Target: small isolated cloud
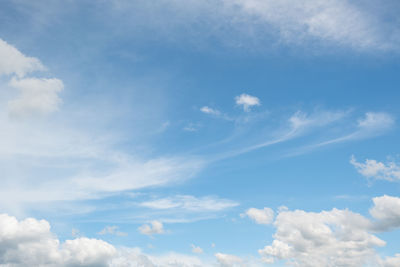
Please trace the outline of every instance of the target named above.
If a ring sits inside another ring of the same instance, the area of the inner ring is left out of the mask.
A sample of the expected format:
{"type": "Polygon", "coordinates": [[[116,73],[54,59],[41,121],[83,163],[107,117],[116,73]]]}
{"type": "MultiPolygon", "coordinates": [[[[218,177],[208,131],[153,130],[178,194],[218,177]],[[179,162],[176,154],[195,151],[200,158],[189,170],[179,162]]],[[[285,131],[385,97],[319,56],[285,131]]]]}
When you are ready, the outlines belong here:
{"type": "Polygon", "coordinates": [[[235,99],[236,103],[238,106],[242,106],[244,111],[249,112],[253,106],[260,106],[261,104],[259,98],[246,94],[241,94],[240,96],[236,96],[235,99]]]}
{"type": "Polygon", "coordinates": [[[162,222],[155,220],[147,224],[145,224],[141,226],[138,228],[139,232],[145,235],[163,234],[164,232],[164,227],[162,222]]]}
{"type": "Polygon", "coordinates": [[[118,228],[118,226],[107,226],[104,228],[99,232],[97,233],[100,235],[108,235],[106,234],[121,236],[127,236],[127,233],[119,231],[118,228]]]}
{"type": "Polygon", "coordinates": [[[383,163],[375,160],[366,159],[365,163],[358,162],[353,155],[350,161],[350,163],[354,166],[358,172],[367,178],[370,178],[378,180],[395,181],[400,181],[400,167],[394,162],[383,163]]]}
{"type": "Polygon", "coordinates": [[[197,123],[190,123],[186,125],[183,129],[184,131],[191,132],[197,132],[201,126],[201,124],[197,123]]]}
{"type": "Polygon", "coordinates": [[[216,116],[221,115],[221,112],[218,110],[211,108],[207,106],[203,106],[200,110],[202,112],[208,114],[214,115],[216,116]]]}
{"type": "Polygon", "coordinates": [[[32,57],[28,57],[24,55],[17,49],[0,38],[0,75],[8,75],[15,74],[19,77],[23,77],[28,73],[35,71],[41,71],[45,70],[45,68],[40,61],[36,58],[32,57]]]}
{"type": "Polygon", "coordinates": [[[8,102],[8,108],[10,116],[20,117],[24,117],[36,114],[47,114],[56,111],[62,101],[59,96],[59,93],[63,90],[64,86],[62,81],[54,78],[50,79],[29,78],[19,79],[13,78],[8,85],[20,91],[16,99],[14,99],[8,102]]]}
{"type": "Polygon", "coordinates": [[[234,267],[245,266],[243,261],[240,257],[233,255],[220,253],[216,253],[215,256],[219,264],[223,267],[234,267]]]}
{"type": "Polygon", "coordinates": [[[264,209],[260,209],[252,208],[248,209],[245,213],[246,216],[253,220],[258,224],[270,224],[273,222],[274,216],[274,211],[270,208],[265,207],[264,209]]]}
{"type": "Polygon", "coordinates": [[[201,254],[203,253],[203,249],[201,247],[197,246],[196,246],[193,244],[191,244],[192,250],[192,252],[197,254],[201,254]]]}

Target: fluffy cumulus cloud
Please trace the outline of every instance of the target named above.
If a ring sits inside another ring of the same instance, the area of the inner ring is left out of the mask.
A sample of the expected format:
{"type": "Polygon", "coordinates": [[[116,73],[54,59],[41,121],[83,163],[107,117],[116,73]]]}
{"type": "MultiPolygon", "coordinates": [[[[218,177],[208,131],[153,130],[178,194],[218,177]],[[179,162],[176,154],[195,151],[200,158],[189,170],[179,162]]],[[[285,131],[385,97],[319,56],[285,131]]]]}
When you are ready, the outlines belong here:
{"type": "Polygon", "coordinates": [[[370,178],[379,180],[396,181],[400,181],[400,167],[395,162],[391,162],[385,163],[370,159],[366,159],[364,163],[358,162],[353,155],[350,162],[357,170],[361,174],[367,178],[370,178]]]}
{"type": "Polygon", "coordinates": [[[45,69],[45,68],[42,64],[39,59],[32,57],[28,57],[24,55],[17,49],[13,46],[4,41],[5,40],[0,39],[0,75],[10,75],[15,74],[19,77],[22,77],[31,72],[36,71],[41,71],[45,69]]]}
{"type": "Polygon", "coordinates": [[[363,266],[368,263],[377,266],[390,266],[398,262],[398,256],[381,259],[376,251],[377,247],[385,246],[386,242],[377,237],[374,233],[378,231],[386,231],[400,226],[400,215],[398,211],[400,206],[400,198],[396,197],[383,196],[372,199],[374,204],[370,211],[374,220],[369,219],[357,213],[347,210],[333,209],[329,211],[316,212],[281,210],[273,223],[276,228],[273,243],[259,250],[265,263],[273,263],[277,260],[285,260],[289,265],[306,267],[311,266],[363,266]]]}
{"type": "Polygon", "coordinates": [[[44,78],[30,77],[24,77],[28,74],[35,71],[43,71],[45,69],[41,62],[36,58],[24,56],[19,50],[0,39],[0,75],[13,75],[9,83],[10,88],[16,89],[19,93],[17,97],[8,102],[8,111],[11,116],[20,117],[24,117],[34,115],[48,114],[57,110],[61,102],[59,94],[64,88],[63,82],[59,79],[53,78],[48,79],[44,78]]]}
{"type": "Polygon", "coordinates": [[[247,112],[249,112],[253,106],[260,106],[261,104],[259,98],[246,94],[242,94],[240,95],[235,97],[235,101],[238,106],[242,106],[243,110],[247,112]]]}
{"type": "Polygon", "coordinates": [[[138,228],[139,232],[145,235],[163,234],[164,232],[164,227],[162,222],[155,220],[147,224],[145,224],[141,226],[138,228]]]}
{"type": "Polygon", "coordinates": [[[391,229],[400,227],[400,198],[385,195],[381,197],[377,197],[373,198],[374,206],[370,210],[370,214],[377,220],[375,224],[375,229],[382,231],[386,231],[391,229]]]}
{"type": "Polygon", "coordinates": [[[252,208],[248,209],[245,213],[246,216],[253,220],[258,224],[269,224],[273,222],[274,216],[274,212],[271,208],[265,207],[264,209],[260,209],[252,208]]]}
{"type": "Polygon", "coordinates": [[[4,214],[0,214],[0,266],[15,267],[35,266],[48,267],[197,267],[212,266],[211,264],[204,262],[197,257],[174,253],[170,253],[163,255],[153,256],[145,254],[138,248],[116,248],[110,244],[101,240],[82,237],[71,240],[60,242],[50,230],[50,225],[47,221],[30,218],[19,221],[14,217],[4,214]]]}
{"type": "Polygon", "coordinates": [[[101,240],[87,238],[83,237],[72,240],[68,240],[62,243],[50,232],[50,226],[47,221],[30,218],[19,221],[14,217],[4,214],[0,214],[0,265],[13,267],[34,266],[100,266],[108,266],[112,258],[116,253],[116,249],[111,245],[101,240]]]}

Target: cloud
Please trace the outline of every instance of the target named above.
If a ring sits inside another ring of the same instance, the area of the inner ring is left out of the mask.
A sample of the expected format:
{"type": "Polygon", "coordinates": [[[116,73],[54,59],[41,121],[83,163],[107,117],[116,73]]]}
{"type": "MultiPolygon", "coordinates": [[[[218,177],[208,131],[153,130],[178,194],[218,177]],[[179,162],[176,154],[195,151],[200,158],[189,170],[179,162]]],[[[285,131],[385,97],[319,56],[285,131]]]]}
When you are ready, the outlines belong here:
{"type": "Polygon", "coordinates": [[[377,180],[396,181],[400,181],[400,167],[394,162],[388,162],[387,164],[374,160],[366,159],[364,163],[357,162],[354,156],[352,156],[350,162],[356,169],[359,173],[368,178],[376,179],[377,180]]]}
{"type": "Polygon", "coordinates": [[[15,74],[20,78],[31,72],[38,71],[42,71],[46,69],[42,64],[39,59],[32,57],[28,57],[24,55],[17,49],[0,38],[0,75],[10,75],[15,74]]]}
{"type": "Polygon", "coordinates": [[[207,196],[198,198],[193,196],[187,195],[177,195],[177,196],[153,200],[140,203],[138,204],[141,206],[153,209],[165,210],[176,209],[194,212],[213,212],[220,211],[234,207],[238,206],[239,204],[231,200],[216,198],[218,197],[207,196]]]}
{"type": "Polygon", "coordinates": [[[385,196],[377,197],[373,198],[374,206],[370,209],[370,213],[376,220],[374,227],[377,231],[386,231],[390,230],[394,228],[400,228],[400,197],[395,197],[384,195],[385,196]]]}
{"type": "Polygon", "coordinates": [[[202,260],[195,256],[176,253],[172,252],[161,255],[149,255],[142,252],[140,248],[124,248],[119,251],[119,255],[113,259],[110,267],[175,267],[207,267],[216,266],[202,260]]]}
{"type": "Polygon", "coordinates": [[[4,214],[0,214],[0,265],[12,267],[38,266],[59,267],[135,267],[139,266],[144,267],[195,267],[214,266],[196,257],[172,252],[167,254],[154,256],[145,254],[138,248],[116,248],[107,242],[97,239],[82,237],[62,242],[50,231],[50,226],[47,221],[30,218],[19,221],[14,217],[4,214]]]}
{"type": "Polygon", "coordinates": [[[216,253],[215,256],[216,257],[218,262],[220,263],[221,267],[234,267],[245,266],[244,263],[244,262],[240,257],[233,255],[220,253],[216,253]]]}
{"type": "Polygon", "coordinates": [[[99,232],[97,233],[100,235],[104,235],[108,234],[120,236],[127,236],[127,233],[119,231],[118,230],[118,226],[107,226],[104,228],[99,232]]]}
{"type": "Polygon", "coordinates": [[[207,106],[204,106],[199,110],[204,113],[213,115],[218,116],[222,113],[218,110],[211,108],[207,106]]]}
{"type": "Polygon", "coordinates": [[[203,253],[203,249],[201,247],[193,245],[194,244],[191,244],[192,250],[192,252],[197,254],[201,254],[203,253]]]}
{"type": "Polygon", "coordinates": [[[151,222],[149,223],[151,224],[145,224],[143,225],[138,228],[139,232],[145,235],[162,234],[164,233],[164,228],[162,222],[156,220],[151,222]]]}
{"type": "Polygon", "coordinates": [[[50,226],[48,222],[44,220],[38,220],[31,218],[19,221],[14,217],[4,214],[0,214],[0,265],[16,267],[31,266],[90,266],[107,267],[112,258],[116,253],[116,249],[111,245],[101,240],[91,239],[84,237],[66,241],[62,244],[50,231],[50,226]]]}
{"type": "Polygon", "coordinates": [[[202,125],[198,123],[190,123],[186,125],[183,129],[184,131],[191,132],[195,132],[199,130],[199,129],[202,125]]]}
{"type": "Polygon", "coordinates": [[[365,52],[374,51],[395,51],[399,49],[398,24],[395,13],[390,10],[398,7],[390,1],[384,4],[376,0],[355,3],[347,0],[332,0],[328,1],[320,0],[311,1],[305,0],[283,0],[279,1],[269,0],[218,0],[202,1],[188,0],[160,1],[154,4],[144,7],[130,1],[113,1],[112,11],[126,16],[127,12],[140,12],[136,17],[142,18],[142,21],[129,21],[137,24],[145,22],[147,27],[168,41],[181,43],[197,46],[207,44],[211,40],[217,40],[225,46],[239,48],[271,50],[276,46],[304,47],[313,52],[320,50],[333,47],[365,52]],[[150,21],[146,20],[146,16],[158,19],[150,21]],[[165,24],[166,18],[170,18],[167,25],[165,24]],[[171,19],[170,13],[175,14],[171,19]]]}
{"type": "Polygon", "coordinates": [[[268,261],[273,262],[273,259],[277,259],[290,260],[291,263],[300,266],[361,266],[368,262],[372,262],[376,256],[374,248],[384,246],[385,242],[367,231],[371,226],[370,221],[360,215],[347,210],[342,210],[334,209],[330,211],[323,211],[319,213],[307,212],[301,210],[280,212],[277,217],[274,223],[277,229],[274,235],[275,239],[272,244],[260,250],[259,253],[268,261]]]}
{"type": "Polygon", "coordinates": [[[63,90],[64,86],[62,81],[54,78],[50,79],[29,78],[19,79],[13,78],[9,84],[12,87],[19,90],[20,93],[18,97],[8,102],[9,115],[17,117],[24,117],[37,114],[47,114],[56,111],[61,103],[62,102],[58,94],[63,90]]]}
{"type": "Polygon", "coordinates": [[[253,106],[260,106],[261,104],[259,98],[246,94],[242,94],[240,95],[235,97],[235,101],[238,106],[242,106],[244,111],[249,112],[253,106]]]}
{"type": "Polygon", "coordinates": [[[245,214],[247,216],[253,220],[258,224],[270,224],[273,222],[274,216],[274,212],[271,208],[265,207],[266,208],[262,209],[251,208],[246,211],[245,214]]]}
{"type": "Polygon", "coordinates": [[[390,33],[386,36],[382,34],[382,29],[385,25],[383,18],[379,18],[374,14],[366,9],[361,5],[354,4],[349,1],[338,0],[328,1],[319,0],[315,1],[308,1],[304,0],[298,1],[285,0],[281,1],[265,0],[236,0],[234,1],[223,1],[226,3],[230,2],[233,5],[237,5],[242,13],[248,16],[248,20],[258,24],[258,28],[271,32],[276,31],[279,35],[282,42],[293,44],[307,44],[312,41],[318,41],[323,44],[331,44],[339,46],[348,47],[359,50],[391,50],[398,45],[397,40],[390,35],[395,34],[395,29],[392,28],[390,33]]]}
{"type": "Polygon", "coordinates": [[[8,111],[11,117],[23,117],[47,114],[56,111],[62,101],[58,94],[63,90],[65,84],[60,80],[55,78],[45,79],[47,78],[23,77],[27,74],[36,71],[42,71],[46,69],[39,60],[32,57],[28,57],[24,55],[14,47],[8,44],[4,41],[0,39],[0,75],[14,75],[10,80],[8,85],[12,88],[17,89],[19,93],[16,98],[8,102],[8,111]]]}
{"type": "Polygon", "coordinates": [[[394,126],[395,120],[392,115],[382,112],[366,112],[363,118],[358,119],[355,128],[352,132],[318,143],[303,147],[297,150],[297,152],[288,155],[296,155],[310,151],[317,148],[329,145],[351,141],[360,140],[371,138],[384,134],[394,126]]]}
{"type": "Polygon", "coordinates": [[[277,260],[284,260],[291,265],[304,267],[311,266],[363,266],[368,263],[374,266],[388,266],[399,259],[395,258],[382,259],[377,253],[376,248],[385,246],[386,242],[376,236],[375,232],[385,232],[400,227],[400,197],[385,196],[373,198],[374,204],[370,211],[374,221],[347,209],[341,210],[335,208],[329,211],[313,212],[308,212],[301,210],[280,210],[274,222],[276,229],[273,242],[259,251],[265,263],[273,263],[277,260]]]}

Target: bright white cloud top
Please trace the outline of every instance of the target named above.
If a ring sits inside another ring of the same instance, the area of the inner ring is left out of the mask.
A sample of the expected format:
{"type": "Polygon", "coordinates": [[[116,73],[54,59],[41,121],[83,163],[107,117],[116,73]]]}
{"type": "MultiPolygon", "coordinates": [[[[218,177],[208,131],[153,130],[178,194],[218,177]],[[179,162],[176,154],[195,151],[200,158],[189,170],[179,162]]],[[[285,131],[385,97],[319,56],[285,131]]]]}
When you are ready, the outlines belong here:
{"type": "Polygon", "coordinates": [[[242,94],[236,97],[235,98],[236,103],[238,106],[242,106],[244,111],[249,112],[253,106],[260,106],[261,104],[259,98],[246,94],[242,94]]]}

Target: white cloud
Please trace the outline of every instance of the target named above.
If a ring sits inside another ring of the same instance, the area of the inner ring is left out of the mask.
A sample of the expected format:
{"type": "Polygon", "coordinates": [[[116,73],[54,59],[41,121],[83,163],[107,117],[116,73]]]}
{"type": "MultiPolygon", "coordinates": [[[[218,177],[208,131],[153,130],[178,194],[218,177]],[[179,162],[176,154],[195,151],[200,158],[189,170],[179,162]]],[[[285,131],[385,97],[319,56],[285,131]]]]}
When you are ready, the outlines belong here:
{"type": "Polygon", "coordinates": [[[114,258],[110,266],[111,267],[208,267],[215,266],[202,260],[195,256],[182,254],[174,253],[173,252],[161,255],[149,255],[142,252],[140,248],[126,248],[120,250],[118,256],[114,258]]]}
{"type": "Polygon", "coordinates": [[[204,106],[199,110],[204,113],[213,115],[217,116],[221,114],[222,113],[218,110],[211,108],[207,106],[204,106]]]}
{"type": "Polygon", "coordinates": [[[45,114],[58,110],[61,100],[58,94],[63,90],[64,86],[61,80],[54,78],[49,79],[32,77],[24,77],[25,75],[34,71],[42,71],[46,69],[39,60],[31,57],[27,57],[15,48],[4,41],[0,39],[0,75],[13,75],[9,83],[10,87],[18,90],[19,94],[16,98],[8,102],[8,111],[11,116],[16,117],[22,117],[45,114]]]}
{"type": "Polygon", "coordinates": [[[273,222],[274,216],[274,212],[271,208],[265,207],[263,208],[265,209],[260,209],[252,208],[248,209],[245,213],[247,216],[253,220],[258,224],[270,224],[273,222]]]}
{"type": "Polygon", "coordinates": [[[53,112],[57,110],[61,102],[62,102],[58,94],[63,90],[64,86],[62,81],[54,78],[50,79],[29,78],[17,79],[13,78],[8,85],[19,90],[19,97],[8,102],[8,108],[11,116],[20,117],[24,117],[37,114],[45,114],[53,112]]]}
{"type": "Polygon", "coordinates": [[[386,242],[377,237],[374,233],[388,231],[400,227],[400,197],[385,196],[373,198],[374,206],[370,209],[370,213],[375,220],[370,220],[359,214],[348,210],[340,210],[335,208],[330,211],[308,212],[301,210],[290,211],[286,209],[279,212],[274,223],[276,230],[272,244],[265,247],[259,251],[265,263],[273,263],[277,260],[285,260],[288,264],[301,267],[316,266],[363,266],[367,264],[374,266],[394,266],[398,261],[398,256],[382,259],[378,254],[375,248],[385,246],[386,242]]]}
{"type": "Polygon", "coordinates": [[[118,228],[118,226],[107,226],[104,228],[99,232],[97,233],[100,235],[104,235],[108,234],[120,236],[127,236],[127,233],[119,231],[118,228]]]}
{"type": "Polygon", "coordinates": [[[297,1],[285,0],[281,1],[267,0],[235,0],[233,1],[225,1],[225,3],[238,6],[242,12],[248,16],[248,20],[255,22],[259,21],[260,28],[270,32],[277,31],[282,42],[300,44],[315,41],[362,50],[374,49],[381,50],[393,49],[393,43],[397,40],[392,40],[390,35],[383,38],[378,26],[384,26],[383,22],[379,23],[377,17],[360,6],[344,0],[338,0],[326,1],[322,0],[310,1],[303,0],[297,1]]]}
{"type": "Polygon", "coordinates": [[[210,196],[202,197],[198,198],[193,196],[187,195],[177,195],[177,196],[166,198],[164,198],[143,202],[138,205],[149,208],[165,210],[170,209],[176,209],[189,211],[196,212],[201,212],[220,211],[234,207],[240,205],[232,200],[222,199],[210,196]]]}
{"type": "Polygon", "coordinates": [[[319,213],[307,212],[301,210],[291,211],[283,211],[278,214],[274,224],[277,229],[274,235],[275,239],[272,244],[258,251],[268,261],[272,261],[273,258],[277,259],[290,260],[291,263],[300,266],[361,266],[368,262],[373,262],[376,256],[374,248],[384,246],[385,242],[367,231],[371,228],[371,222],[359,214],[346,210],[334,209],[330,211],[323,211],[319,213]]]}
{"type": "Polygon", "coordinates": [[[220,253],[216,253],[215,256],[222,267],[234,267],[245,266],[244,263],[244,262],[240,257],[233,255],[220,253]]]}
{"type": "Polygon", "coordinates": [[[369,129],[375,131],[385,130],[393,125],[395,121],[393,117],[389,114],[382,112],[367,112],[364,118],[358,120],[358,126],[361,128],[365,129],[369,129]]]}
{"type": "Polygon", "coordinates": [[[197,123],[191,123],[187,124],[186,126],[184,126],[183,130],[189,132],[194,132],[198,131],[201,126],[201,124],[197,123]]]}
{"type": "Polygon", "coordinates": [[[376,220],[374,228],[380,231],[385,231],[400,227],[400,198],[384,195],[385,196],[377,197],[373,198],[374,206],[370,209],[370,213],[376,220]]]}
{"type": "Polygon", "coordinates": [[[78,238],[61,242],[56,237],[50,230],[50,226],[48,222],[44,220],[38,220],[31,218],[19,221],[14,217],[4,214],[0,214],[0,265],[10,267],[40,266],[45,267],[136,267],[196,267],[215,266],[211,264],[203,261],[196,257],[182,254],[172,253],[154,256],[145,254],[138,248],[121,248],[117,249],[113,246],[105,241],[83,237],[78,238]]]}
{"type": "Polygon", "coordinates": [[[387,164],[374,160],[366,159],[365,163],[361,163],[356,160],[354,156],[351,157],[350,163],[356,168],[359,173],[368,178],[371,178],[379,180],[396,181],[400,181],[400,167],[394,162],[388,162],[387,164]]]}
{"type": "Polygon", "coordinates": [[[40,61],[36,58],[32,57],[28,57],[22,54],[19,50],[5,42],[4,40],[0,39],[0,75],[10,75],[15,74],[19,77],[23,77],[28,73],[35,71],[41,71],[45,70],[45,68],[40,61]]]}
{"type": "Polygon", "coordinates": [[[193,244],[191,244],[192,250],[192,252],[197,254],[201,254],[203,253],[203,249],[201,247],[197,246],[196,246],[193,244]]]}
{"type": "Polygon", "coordinates": [[[253,106],[260,106],[261,104],[259,98],[246,94],[242,94],[240,95],[235,97],[235,101],[237,105],[242,106],[244,111],[249,112],[253,106]]]}
{"type": "Polygon", "coordinates": [[[138,229],[140,233],[147,235],[159,234],[163,234],[164,232],[164,227],[162,222],[155,220],[147,224],[145,224],[139,227],[138,229]]]}
{"type": "Polygon", "coordinates": [[[0,265],[13,267],[34,266],[93,266],[106,267],[116,252],[116,249],[111,245],[101,240],[85,238],[84,237],[66,241],[62,244],[50,231],[50,226],[47,221],[30,218],[20,221],[15,218],[2,213],[0,216],[0,265]]]}

